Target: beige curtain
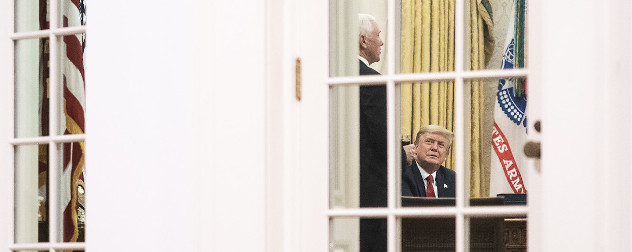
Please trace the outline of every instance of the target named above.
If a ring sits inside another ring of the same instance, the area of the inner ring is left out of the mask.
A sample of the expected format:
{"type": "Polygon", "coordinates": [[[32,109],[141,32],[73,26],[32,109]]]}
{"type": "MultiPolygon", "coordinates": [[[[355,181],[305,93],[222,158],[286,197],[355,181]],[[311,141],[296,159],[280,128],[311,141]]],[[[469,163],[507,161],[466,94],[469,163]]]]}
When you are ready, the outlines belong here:
{"type": "MultiPolygon", "coordinates": [[[[484,80],[469,81],[470,87],[471,111],[470,126],[470,132],[471,136],[470,141],[470,156],[471,160],[470,165],[470,197],[480,197],[489,195],[489,166],[483,164],[484,157],[482,147],[490,145],[482,143],[483,130],[490,130],[483,128],[485,115],[484,104],[484,80]]],[[[470,56],[470,70],[477,70],[485,69],[493,51],[494,46],[493,29],[493,23],[491,17],[491,3],[487,0],[470,0],[470,56]]],[[[493,114],[493,111],[488,112],[493,114]]]]}
{"type": "MultiPolygon", "coordinates": [[[[440,72],[454,71],[454,35],[455,15],[454,0],[402,0],[401,65],[401,73],[440,72]]],[[[401,92],[401,130],[402,138],[414,139],[416,133],[421,127],[431,124],[440,125],[454,132],[454,81],[449,81],[402,83],[401,92]]],[[[485,190],[489,191],[488,184],[479,183],[482,179],[481,164],[481,122],[483,115],[483,101],[482,82],[471,82],[471,91],[465,100],[471,100],[471,126],[468,130],[471,135],[470,149],[471,161],[470,167],[471,171],[470,191],[472,197],[479,197],[485,190]]],[[[493,49],[493,33],[490,12],[483,6],[487,0],[470,0],[471,30],[471,60],[470,64],[472,70],[484,69],[493,49]]],[[[446,161],[446,166],[453,169],[455,160],[451,151],[446,161]]]]}
{"type": "MultiPolygon", "coordinates": [[[[454,71],[454,0],[402,0],[402,28],[401,73],[438,72],[454,71]]],[[[416,133],[421,127],[431,124],[440,125],[453,131],[453,117],[454,81],[434,81],[427,82],[403,83],[401,93],[401,133],[404,138],[408,137],[413,141],[416,133]]],[[[446,162],[447,167],[454,168],[454,162],[451,152],[446,162]]]]}

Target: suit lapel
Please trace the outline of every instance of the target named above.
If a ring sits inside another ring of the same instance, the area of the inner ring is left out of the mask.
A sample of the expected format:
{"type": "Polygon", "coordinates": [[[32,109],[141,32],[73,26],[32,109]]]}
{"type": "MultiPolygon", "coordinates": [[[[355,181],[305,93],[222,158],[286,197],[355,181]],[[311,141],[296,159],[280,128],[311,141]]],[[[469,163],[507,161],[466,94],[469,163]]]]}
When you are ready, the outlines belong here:
{"type": "Polygon", "coordinates": [[[436,177],[437,195],[439,197],[443,197],[441,196],[445,195],[444,190],[446,189],[444,188],[445,182],[445,176],[442,171],[440,167],[439,169],[436,173],[436,177]]]}
{"type": "Polygon", "coordinates": [[[426,193],[425,195],[426,188],[425,190],[425,184],[422,176],[416,163],[417,162],[412,162],[414,163],[410,166],[414,166],[412,170],[415,175],[413,177],[415,178],[415,182],[419,195],[422,195],[420,196],[425,197],[426,193]]]}

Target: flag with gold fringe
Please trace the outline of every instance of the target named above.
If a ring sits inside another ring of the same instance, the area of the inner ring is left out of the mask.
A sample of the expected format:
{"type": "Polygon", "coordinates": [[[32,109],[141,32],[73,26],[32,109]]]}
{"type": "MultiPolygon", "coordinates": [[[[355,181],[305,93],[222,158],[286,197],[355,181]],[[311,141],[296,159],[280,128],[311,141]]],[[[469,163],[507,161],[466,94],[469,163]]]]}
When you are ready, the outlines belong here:
{"type": "MultiPolygon", "coordinates": [[[[85,34],[64,35],[60,53],[63,87],[63,105],[65,128],[64,134],[85,134],[85,82],[84,59],[85,34]]],[[[81,195],[86,191],[83,183],[85,166],[85,143],[81,142],[63,143],[63,155],[62,159],[63,169],[61,181],[62,190],[61,195],[61,204],[65,205],[63,212],[63,241],[68,242],[80,241],[79,223],[81,219],[80,214],[86,209],[79,205],[81,195]]],[[[76,27],[85,24],[85,6],[83,1],[77,0],[64,0],[62,8],[63,16],[63,27],[76,27]]]]}
{"type": "MultiPolygon", "coordinates": [[[[492,131],[492,150],[490,188],[490,196],[508,193],[527,193],[525,157],[522,151],[527,135],[527,119],[526,114],[527,104],[526,81],[522,78],[507,78],[499,80],[495,106],[494,123],[492,131]]],[[[514,0],[512,11],[514,17],[509,25],[501,67],[503,69],[524,68],[524,32],[525,0],[514,0]]]]}
{"type": "MultiPolygon", "coordinates": [[[[62,35],[59,51],[62,92],[61,106],[63,113],[59,119],[61,134],[85,134],[85,79],[84,62],[85,34],[62,35]]],[[[62,164],[59,185],[59,195],[61,212],[62,236],[64,242],[84,242],[82,227],[84,223],[85,213],[84,197],[85,189],[84,177],[85,169],[85,143],[81,142],[62,143],[62,164]]],[[[43,77],[40,81],[42,93],[40,95],[41,131],[43,136],[49,135],[49,90],[57,85],[49,83],[49,38],[42,38],[40,54],[41,61],[40,72],[43,77]]],[[[42,145],[39,150],[39,195],[40,199],[39,222],[45,224],[39,228],[48,228],[49,214],[49,207],[47,200],[50,188],[48,186],[49,153],[48,146],[42,145]]],[[[60,0],[62,19],[60,24],[64,27],[77,27],[85,24],[85,5],[84,0],[60,0]]],[[[39,0],[39,11],[40,29],[49,29],[48,0],[39,0]]],[[[40,235],[40,241],[47,241],[49,237],[40,235]]],[[[48,234],[47,230],[40,230],[41,234],[48,234]]]]}

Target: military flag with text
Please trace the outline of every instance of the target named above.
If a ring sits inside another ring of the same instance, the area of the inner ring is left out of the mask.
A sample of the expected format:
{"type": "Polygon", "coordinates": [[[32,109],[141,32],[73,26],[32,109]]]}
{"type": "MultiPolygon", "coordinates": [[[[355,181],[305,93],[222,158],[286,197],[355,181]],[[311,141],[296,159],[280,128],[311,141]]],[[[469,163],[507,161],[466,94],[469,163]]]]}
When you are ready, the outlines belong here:
{"type": "MultiPolygon", "coordinates": [[[[526,115],[527,105],[527,97],[526,80],[522,78],[507,78],[499,80],[494,113],[494,123],[492,131],[492,149],[490,191],[490,196],[507,193],[527,193],[525,159],[522,149],[525,143],[527,135],[527,119],[526,115]]],[[[525,45],[524,41],[525,21],[525,0],[514,0],[512,11],[514,15],[508,28],[501,68],[505,69],[524,68],[524,51],[525,45]]]]}

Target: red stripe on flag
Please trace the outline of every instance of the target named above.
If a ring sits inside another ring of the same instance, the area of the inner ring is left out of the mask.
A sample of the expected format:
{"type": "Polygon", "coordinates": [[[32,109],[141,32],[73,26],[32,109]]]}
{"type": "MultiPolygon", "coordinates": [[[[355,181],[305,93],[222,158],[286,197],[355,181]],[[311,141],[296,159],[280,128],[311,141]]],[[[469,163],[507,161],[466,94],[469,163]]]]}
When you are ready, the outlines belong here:
{"type": "Polygon", "coordinates": [[[83,51],[81,43],[78,38],[74,34],[69,36],[64,36],[64,41],[66,45],[66,53],[69,60],[80,72],[85,86],[85,79],[83,59],[83,51]]]}
{"type": "Polygon", "coordinates": [[[76,229],[70,227],[74,227],[74,223],[72,219],[72,213],[73,209],[72,204],[68,204],[65,208],[63,214],[64,218],[63,219],[63,240],[66,242],[71,241],[74,235],[76,229]]]}
{"type": "Polygon", "coordinates": [[[49,23],[47,19],[46,20],[47,12],[47,0],[39,0],[39,16],[40,30],[43,30],[48,29],[49,25],[49,23]]]}
{"type": "MultiPolygon", "coordinates": [[[[66,114],[74,120],[80,128],[83,134],[85,132],[85,128],[84,126],[85,122],[84,115],[84,111],[79,101],[68,88],[67,83],[66,77],[64,75],[64,97],[66,105],[65,106],[65,110],[66,114]]],[[[77,134],[77,132],[68,132],[68,134],[77,134]]]]}
{"type": "MultiPolygon", "coordinates": [[[[70,161],[70,157],[71,153],[70,148],[71,147],[70,144],[64,143],[62,147],[63,149],[63,170],[65,171],[67,168],[70,161]]],[[[67,131],[63,134],[65,135],[69,132],[66,130],[67,131]]]]}
{"type": "MultiPolygon", "coordinates": [[[[66,129],[64,134],[75,134],[85,132],[85,128],[84,109],[81,105],[83,101],[85,93],[77,93],[84,92],[85,86],[85,77],[83,57],[83,49],[81,41],[75,35],[63,36],[63,41],[66,47],[66,55],[64,64],[72,69],[70,73],[65,71],[63,74],[63,86],[64,110],[66,117],[66,129]],[[81,78],[69,75],[75,71],[79,72],[81,78]],[[80,84],[84,89],[71,91],[71,87],[79,87],[80,84]],[[76,94],[82,97],[76,97],[75,94],[76,94]]],[[[84,159],[85,154],[80,142],[63,143],[63,168],[66,176],[70,175],[70,183],[69,188],[64,188],[61,190],[69,190],[70,196],[70,202],[62,202],[62,204],[67,204],[64,209],[63,216],[63,238],[64,242],[72,242],[77,241],[79,235],[78,233],[77,196],[77,190],[78,180],[83,177],[84,159]]],[[[80,7],[80,0],[65,0],[64,4],[74,12],[79,13],[80,7]]],[[[63,18],[63,27],[68,27],[70,22],[65,12],[63,18]]],[[[71,20],[75,21],[79,22],[81,20],[71,20]]]]}
{"type": "MultiPolygon", "coordinates": [[[[83,158],[83,152],[79,142],[74,142],[72,143],[73,147],[73,151],[72,160],[73,167],[77,167],[80,168],[82,167],[78,167],[79,165],[80,160],[83,158]]],[[[75,172],[74,170],[73,173],[75,172]]],[[[73,177],[74,179],[74,176],[73,177]]]]}
{"type": "Polygon", "coordinates": [[[494,129],[492,135],[492,145],[499,159],[499,161],[502,167],[508,183],[515,193],[527,193],[526,188],[516,161],[513,155],[509,144],[506,137],[496,123],[494,123],[494,129]]]}
{"type": "MultiPolygon", "coordinates": [[[[71,162],[72,162],[71,166],[74,170],[78,166],[80,161],[83,156],[83,152],[79,143],[78,142],[74,142],[72,143],[64,143],[63,146],[63,159],[64,171],[66,170],[70,163],[71,162]]],[[[67,130],[66,133],[68,132],[67,130]]]]}
{"type": "MultiPolygon", "coordinates": [[[[85,132],[85,128],[84,109],[80,100],[84,97],[76,97],[77,92],[84,92],[84,90],[70,90],[69,87],[75,87],[81,85],[85,88],[85,77],[83,57],[83,47],[76,35],[63,36],[63,40],[66,47],[66,59],[70,64],[72,68],[80,73],[81,78],[74,78],[64,71],[63,82],[64,111],[67,117],[65,134],[75,134],[85,132]],[[78,132],[77,126],[81,132],[78,132]]],[[[77,206],[77,190],[78,180],[83,176],[84,160],[84,151],[78,142],[63,144],[63,169],[67,172],[70,167],[70,184],[68,190],[70,190],[70,200],[65,207],[63,215],[63,232],[64,242],[76,242],[79,236],[77,206]]],[[[71,8],[76,7],[76,11],[79,12],[80,0],[67,0],[66,2],[71,8]]],[[[68,17],[64,14],[63,19],[63,26],[68,28],[69,24],[68,17]]]]}

